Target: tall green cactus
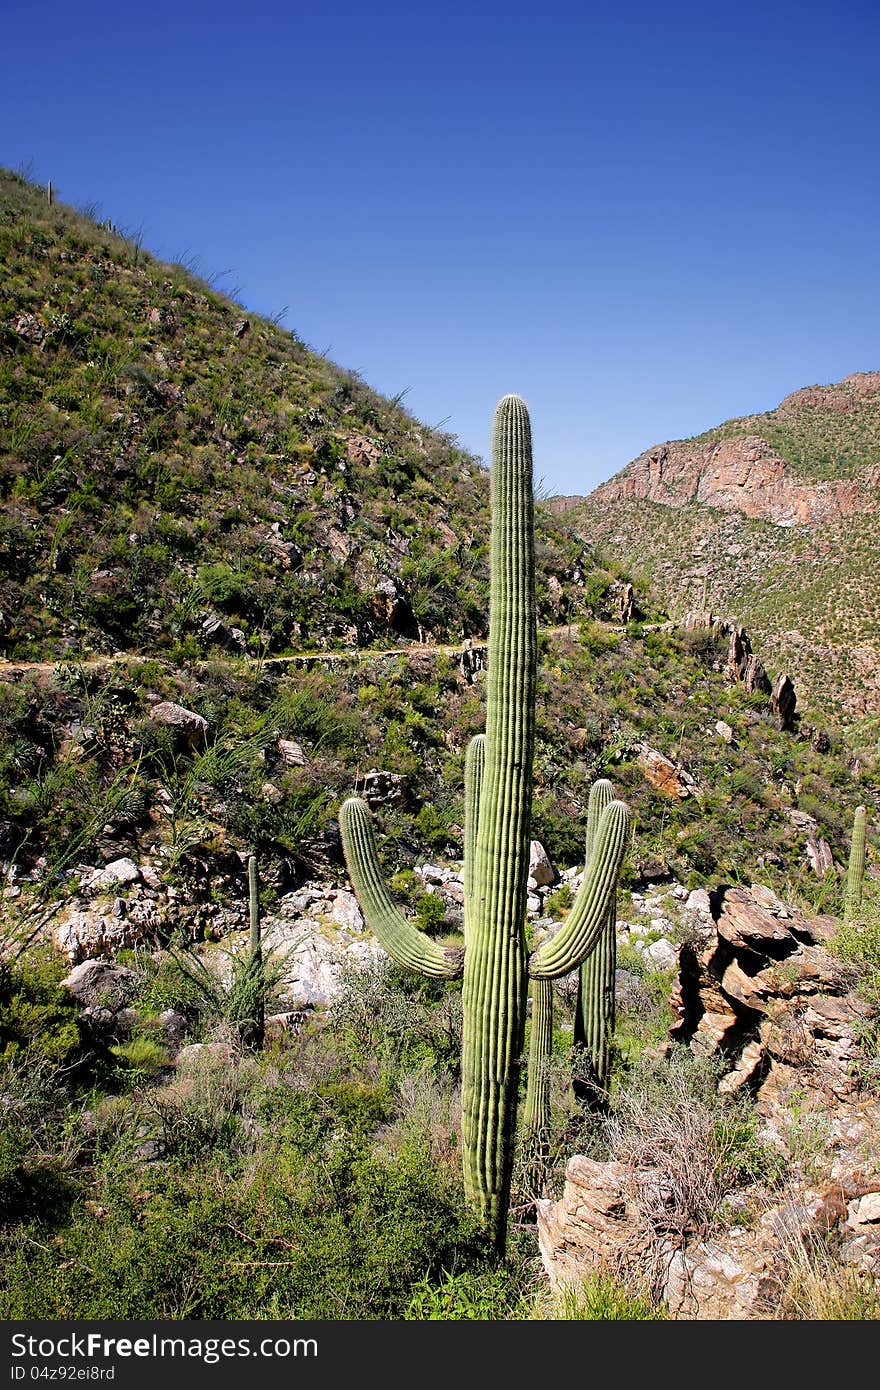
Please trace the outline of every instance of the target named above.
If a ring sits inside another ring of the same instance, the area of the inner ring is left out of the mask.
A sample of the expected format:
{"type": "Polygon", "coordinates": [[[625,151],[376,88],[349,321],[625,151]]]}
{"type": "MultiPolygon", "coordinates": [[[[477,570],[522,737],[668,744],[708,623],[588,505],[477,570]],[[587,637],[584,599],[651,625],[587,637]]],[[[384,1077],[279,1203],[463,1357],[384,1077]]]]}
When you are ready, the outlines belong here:
{"type": "Polygon", "coordinates": [[[260,913],[258,865],[256,855],[251,855],[248,860],[249,911],[251,964],[254,975],[254,992],[255,1002],[253,1026],[253,1040],[256,1047],[262,1048],[265,1037],[265,973],[261,939],[261,917],[260,913]]]}
{"type": "MultiPolygon", "coordinates": [[[[580,966],[573,1038],[575,1049],[582,1049],[588,1070],[587,1078],[575,1078],[575,1092],[588,1101],[595,1101],[599,1093],[607,1088],[610,1071],[611,1043],[615,1021],[616,933],[616,904],[612,899],[604,926],[594,948],[580,966]]],[[[608,779],[599,779],[590,790],[586,843],[586,861],[590,859],[601,813],[613,799],[613,787],[608,779]]]]}
{"type": "Polygon", "coordinates": [[[855,810],[845,895],[844,921],[851,921],[860,910],[866,857],[866,806],[860,806],[855,810]]]}
{"type": "Polygon", "coordinates": [[[491,478],[492,517],[486,734],[475,738],[468,749],[465,780],[465,952],[441,948],[418,931],[395,907],[382,880],[368,806],[355,797],[342,804],[339,819],[346,864],[366,921],[394,961],[429,975],[451,978],[463,972],[462,1145],[465,1188],[469,1202],[493,1236],[499,1252],[504,1248],[529,975],[544,982],[574,970],[595,944],[607,920],[628,835],[628,810],[620,801],[609,804],[596,827],[595,846],[578,898],[565,924],[528,959],[525,932],[531,820],[537,657],[531,428],[524,401],[506,395],[495,410],[491,478]]]}

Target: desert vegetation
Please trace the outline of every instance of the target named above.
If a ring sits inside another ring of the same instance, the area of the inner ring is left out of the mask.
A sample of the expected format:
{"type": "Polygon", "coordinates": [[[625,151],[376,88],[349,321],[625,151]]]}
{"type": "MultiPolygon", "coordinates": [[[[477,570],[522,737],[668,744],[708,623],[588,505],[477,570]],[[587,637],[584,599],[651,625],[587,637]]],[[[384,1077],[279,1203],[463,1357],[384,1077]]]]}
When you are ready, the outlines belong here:
{"type": "Polygon", "coordinates": [[[654,1320],[694,1314],[669,1296],[669,1269],[717,1243],[766,1234],[778,1258],[744,1317],[876,1319],[879,1294],[868,1256],[876,1161],[840,1135],[868,1122],[878,1103],[877,751],[816,709],[783,721],[765,694],[732,677],[724,639],[668,623],[650,591],[539,504],[533,534],[520,405],[508,400],[520,444],[498,443],[519,478],[519,505],[506,518],[480,463],[284,331],[108,226],[6,173],[0,179],[0,348],[2,609],[0,695],[0,1313],[2,1318],[654,1320]],[[565,1194],[573,1156],[618,1176],[638,1256],[552,1283],[537,1238],[565,1194]],[[744,938],[722,939],[724,895],[755,886],[744,938]],[[517,592],[493,597],[510,621],[490,621],[489,575],[502,573],[517,592]],[[549,854],[543,882],[531,876],[533,839],[549,854]]]}

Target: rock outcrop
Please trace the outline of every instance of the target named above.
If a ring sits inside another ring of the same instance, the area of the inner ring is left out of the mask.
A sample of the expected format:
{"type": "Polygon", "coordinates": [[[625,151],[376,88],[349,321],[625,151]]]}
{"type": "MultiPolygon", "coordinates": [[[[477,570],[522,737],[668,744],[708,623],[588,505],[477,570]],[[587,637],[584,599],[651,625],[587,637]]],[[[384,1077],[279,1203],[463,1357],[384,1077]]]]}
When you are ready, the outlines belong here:
{"type": "Polygon", "coordinates": [[[660,1169],[575,1155],[569,1162],[560,1200],[539,1200],[537,1210],[542,1259],[552,1286],[557,1289],[600,1271],[612,1270],[654,1293],[677,1318],[724,1319],[772,1318],[785,1289],[794,1252],[830,1236],[842,1262],[871,1275],[880,1274],[880,1109],[875,1092],[860,1090],[858,1032],[868,1008],[850,990],[851,976],[825,945],[834,925],[829,918],[808,918],[761,886],[718,889],[704,903],[693,902],[695,931],[683,948],[672,1000],[677,1019],[670,1038],[694,1052],[724,1058],[721,1092],[749,1089],[766,1142],[780,1153],[787,1179],[781,1188],[755,1186],[729,1195],[734,1215],[714,1229],[675,1228],[675,1183],[660,1169]]]}
{"type": "MultiPolygon", "coordinates": [[[[866,466],[854,477],[813,482],[802,480],[762,434],[741,432],[726,438],[675,441],[650,448],[592,493],[590,499],[601,502],[640,499],[678,507],[689,504],[701,504],[723,511],[739,512],[746,517],[767,520],[780,526],[815,525],[875,508],[880,470],[875,462],[866,466]]],[[[848,413],[864,398],[880,395],[880,373],[859,373],[830,388],[807,388],[786,397],[777,410],[783,417],[807,406],[848,413]]]]}

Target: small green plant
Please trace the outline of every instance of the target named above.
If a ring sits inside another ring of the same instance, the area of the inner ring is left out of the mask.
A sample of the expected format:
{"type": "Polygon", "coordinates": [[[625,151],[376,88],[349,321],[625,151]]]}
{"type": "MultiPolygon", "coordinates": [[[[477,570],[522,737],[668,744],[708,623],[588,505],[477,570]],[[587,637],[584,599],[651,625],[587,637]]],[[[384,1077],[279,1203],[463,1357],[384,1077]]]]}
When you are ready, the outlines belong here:
{"type": "Polygon", "coordinates": [[[436,1282],[425,1276],[413,1286],[412,1296],[403,1314],[404,1320],[492,1320],[517,1318],[519,1301],[519,1291],[512,1276],[505,1270],[468,1271],[457,1274],[445,1272],[441,1280],[436,1282]]]}
{"type": "Polygon", "coordinates": [[[113,1045],[110,1050],[126,1070],[128,1081],[152,1079],[170,1064],[166,1049],[147,1036],[137,1036],[123,1043],[113,1045]]]}
{"type": "Polygon", "coordinates": [[[184,995],[191,1001],[203,1029],[225,1024],[232,1028],[243,1046],[253,1048],[261,1047],[265,1017],[278,1001],[280,987],[288,974],[288,953],[267,953],[261,945],[256,949],[251,944],[237,952],[218,947],[212,953],[214,964],[210,964],[192,947],[170,948],[169,953],[182,979],[184,995]]]}
{"type": "Polygon", "coordinates": [[[652,1301],[648,1294],[632,1293],[625,1284],[609,1275],[596,1275],[577,1285],[566,1286],[558,1295],[537,1299],[531,1316],[536,1320],[664,1320],[666,1315],[663,1309],[652,1301]]]}

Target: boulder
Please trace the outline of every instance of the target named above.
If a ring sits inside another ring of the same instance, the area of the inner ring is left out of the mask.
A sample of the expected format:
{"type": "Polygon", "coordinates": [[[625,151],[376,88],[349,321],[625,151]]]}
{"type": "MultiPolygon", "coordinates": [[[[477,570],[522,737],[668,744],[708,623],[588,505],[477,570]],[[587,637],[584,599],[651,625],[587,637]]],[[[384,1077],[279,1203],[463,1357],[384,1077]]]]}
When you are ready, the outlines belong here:
{"type": "Polygon", "coordinates": [[[697,784],[681,763],[670,758],[642,741],[635,746],[638,762],[650,784],[662,794],[677,800],[683,800],[690,796],[700,799],[700,792],[697,784]]]}
{"type": "Polygon", "coordinates": [[[116,888],[139,882],[141,878],[141,871],[131,858],[124,857],[110,862],[102,869],[97,869],[82,876],[81,885],[85,891],[93,894],[109,891],[116,888]]]}
{"type": "Polygon", "coordinates": [[[547,886],[553,883],[558,876],[542,844],[533,839],[530,844],[529,877],[528,881],[530,889],[547,886]]]}
{"type": "Polygon", "coordinates": [[[61,983],[82,1006],[89,1009],[101,1008],[115,1013],[126,1007],[136,991],[140,978],[136,972],[105,960],[87,960],[76,966],[61,983]]]}
{"type": "Polygon", "coordinates": [[[177,730],[193,749],[205,743],[208,726],[207,722],[202,716],[174,702],[162,701],[152,707],[149,717],[154,723],[177,730]]]}
{"type": "Polygon", "coordinates": [[[404,805],[410,796],[406,776],[389,771],[374,768],[355,778],[355,790],[371,807],[384,805],[395,806],[404,805]]]}
{"type": "Polygon", "coordinates": [[[770,697],[771,708],[778,719],[781,730],[785,731],[793,729],[797,698],[793,683],[787,674],[780,674],[773,685],[770,697]]]}
{"type": "Polygon", "coordinates": [[[301,766],[308,766],[308,759],[301,745],[293,740],[279,739],[277,745],[279,753],[283,762],[286,767],[301,766]]]}

